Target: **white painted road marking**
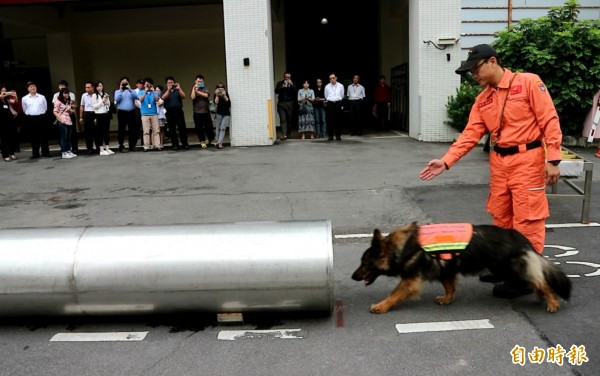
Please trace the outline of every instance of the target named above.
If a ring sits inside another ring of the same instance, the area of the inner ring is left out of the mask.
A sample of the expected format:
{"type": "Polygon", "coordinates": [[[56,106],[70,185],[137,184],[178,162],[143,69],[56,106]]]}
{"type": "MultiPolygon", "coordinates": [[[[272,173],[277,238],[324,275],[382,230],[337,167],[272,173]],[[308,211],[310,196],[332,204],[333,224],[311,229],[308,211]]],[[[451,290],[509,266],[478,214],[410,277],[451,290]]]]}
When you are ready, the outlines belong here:
{"type": "Polygon", "coordinates": [[[490,329],[495,327],[490,323],[489,319],[485,319],[481,320],[472,320],[458,321],[436,322],[415,323],[403,324],[397,324],[396,329],[400,334],[407,333],[427,332],[444,331],[469,330],[474,329],[490,329]]]}
{"type": "Polygon", "coordinates": [[[271,339],[301,339],[304,337],[294,334],[299,331],[300,333],[301,329],[278,329],[276,330],[238,330],[220,331],[217,338],[220,340],[226,340],[231,341],[241,339],[260,339],[264,338],[271,339]]]}
{"type": "Polygon", "coordinates": [[[569,228],[590,227],[596,227],[600,226],[600,223],[594,222],[593,222],[585,224],[583,223],[574,223],[554,224],[546,224],[545,227],[548,228],[569,228]]]}
{"type": "Polygon", "coordinates": [[[143,332],[112,332],[68,333],[59,333],[53,336],[50,340],[52,342],[102,342],[125,341],[143,341],[149,331],[143,332]]]}
{"type": "MultiPolygon", "coordinates": [[[[587,266],[598,269],[594,272],[585,274],[583,275],[589,277],[596,276],[600,276],[600,265],[598,264],[588,262],[568,261],[567,260],[566,264],[577,264],[587,266]]],[[[579,277],[579,275],[567,275],[570,277],[579,277]]]]}

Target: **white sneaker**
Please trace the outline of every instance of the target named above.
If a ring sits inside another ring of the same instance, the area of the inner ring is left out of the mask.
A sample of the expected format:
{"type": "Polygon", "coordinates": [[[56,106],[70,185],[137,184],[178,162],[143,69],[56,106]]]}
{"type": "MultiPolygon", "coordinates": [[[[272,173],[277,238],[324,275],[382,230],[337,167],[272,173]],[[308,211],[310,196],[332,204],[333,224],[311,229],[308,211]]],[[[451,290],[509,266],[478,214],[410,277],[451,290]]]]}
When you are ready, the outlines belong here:
{"type": "Polygon", "coordinates": [[[99,154],[99,155],[103,156],[107,156],[111,154],[107,152],[109,151],[103,150],[101,150],[99,154]]]}
{"type": "Polygon", "coordinates": [[[109,148],[105,149],[106,153],[107,151],[109,155],[112,155],[116,153],[114,152],[109,148]]]}
{"type": "Polygon", "coordinates": [[[78,156],[71,151],[70,151],[65,152],[73,157],[77,157],[78,156]]]}
{"type": "Polygon", "coordinates": [[[68,152],[63,152],[62,155],[62,159],[70,159],[74,157],[72,155],[67,153],[68,152]]]}

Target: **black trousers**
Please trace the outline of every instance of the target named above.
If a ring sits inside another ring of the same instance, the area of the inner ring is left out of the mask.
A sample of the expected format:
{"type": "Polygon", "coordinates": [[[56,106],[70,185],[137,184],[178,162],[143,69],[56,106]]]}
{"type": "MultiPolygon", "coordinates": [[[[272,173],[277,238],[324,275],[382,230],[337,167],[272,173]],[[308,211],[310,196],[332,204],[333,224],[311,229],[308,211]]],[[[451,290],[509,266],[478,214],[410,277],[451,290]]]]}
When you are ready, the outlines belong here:
{"type": "Polygon", "coordinates": [[[111,114],[107,113],[96,114],[97,136],[96,141],[98,145],[104,144],[108,146],[110,142],[109,134],[110,120],[110,115],[111,114]]]}
{"type": "Polygon", "coordinates": [[[36,157],[40,157],[40,147],[41,149],[41,154],[46,157],[50,155],[49,149],[48,138],[49,130],[50,126],[48,118],[44,115],[34,115],[36,116],[25,115],[25,122],[30,136],[32,151],[32,156],[36,157]]]}
{"type": "Polygon", "coordinates": [[[333,139],[335,133],[336,138],[340,139],[342,131],[342,123],[341,125],[342,117],[342,101],[338,101],[336,102],[327,102],[326,113],[326,120],[329,139],[333,139]]]}
{"type": "Polygon", "coordinates": [[[128,140],[130,149],[134,149],[136,145],[138,136],[138,127],[134,110],[129,111],[121,110],[117,110],[118,132],[118,137],[119,149],[124,148],[125,134],[128,133],[128,140]]]}
{"type": "Polygon", "coordinates": [[[194,113],[193,118],[197,135],[200,142],[207,141],[209,143],[215,139],[215,135],[214,132],[212,119],[210,113],[194,113]]]}
{"type": "Polygon", "coordinates": [[[136,107],[134,111],[135,111],[136,124],[137,128],[136,135],[136,141],[134,145],[134,148],[137,143],[138,137],[140,141],[140,145],[143,145],[143,133],[142,118],[141,111],[140,109],[136,107]]]}
{"type": "Polygon", "coordinates": [[[70,115],[73,126],[69,127],[71,128],[71,132],[70,139],[71,143],[72,151],[76,153],[78,150],[78,146],[79,138],[77,128],[77,121],[75,113],[71,113],[70,115]]]}
{"type": "Polygon", "coordinates": [[[388,118],[389,108],[388,103],[378,103],[376,104],[377,112],[377,122],[380,130],[387,130],[389,127],[389,123],[388,118]]]}
{"type": "Polygon", "coordinates": [[[98,146],[97,139],[98,129],[95,123],[96,114],[92,111],[85,111],[84,114],[84,128],[86,147],[87,150],[90,151],[94,150],[94,143],[96,140],[96,149],[99,149],[99,144],[98,146]]]}
{"type": "Polygon", "coordinates": [[[14,155],[16,151],[17,139],[17,128],[15,120],[12,114],[8,113],[0,119],[0,150],[3,158],[7,158],[11,155],[14,155]]]}
{"type": "Polygon", "coordinates": [[[362,106],[363,100],[349,100],[348,102],[351,118],[351,133],[355,135],[362,135],[362,106]]]}
{"type": "Polygon", "coordinates": [[[179,140],[181,141],[181,145],[185,147],[188,145],[188,138],[186,125],[183,110],[179,108],[168,108],[166,114],[168,131],[169,133],[173,148],[179,148],[179,140]],[[179,138],[177,132],[177,131],[179,131],[179,138]]]}

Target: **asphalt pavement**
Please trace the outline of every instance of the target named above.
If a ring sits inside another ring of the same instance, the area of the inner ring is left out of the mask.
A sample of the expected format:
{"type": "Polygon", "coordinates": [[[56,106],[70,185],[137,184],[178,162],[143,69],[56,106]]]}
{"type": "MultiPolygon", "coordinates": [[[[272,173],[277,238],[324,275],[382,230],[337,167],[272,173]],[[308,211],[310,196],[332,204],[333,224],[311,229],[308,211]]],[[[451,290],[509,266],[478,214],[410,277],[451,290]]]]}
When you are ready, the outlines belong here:
{"type": "MultiPolygon", "coordinates": [[[[292,139],[273,146],[201,150],[195,143],[190,150],[120,153],[111,156],[85,155],[62,161],[55,146],[52,158],[29,160],[25,147],[16,162],[0,163],[0,228],[106,226],[330,219],[334,235],[335,310],[329,315],[302,313],[246,315],[243,324],[220,326],[212,314],[116,317],[3,318],[0,327],[0,375],[361,375],[365,374],[430,375],[600,375],[600,308],[597,291],[600,278],[599,227],[579,226],[581,203],[571,199],[552,199],[550,225],[568,225],[548,228],[545,254],[573,278],[573,298],[552,315],[532,295],[508,301],[491,297],[491,285],[481,283],[475,278],[462,278],[455,303],[442,307],[432,302],[442,289],[438,284],[426,285],[421,299],[407,302],[383,315],[369,314],[369,306],[385,297],[398,282],[384,277],[367,287],[349,278],[356,266],[374,228],[389,232],[403,223],[452,221],[486,223],[491,221],[485,210],[488,176],[487,154],[477,147],[453,168],[432,181],[422,182],[417,175],[429,160],[443,155],[449,143],[421,143],[395,131],[333,141],[292,139]],[[57,333],[147,331],[145,339],[133,342],[50,342],[57,333]],[[448,322],[486,319],[494,328],[435,332],[399,333],[396,324],[448,322]],[[542,348],[548,354],[560,346],[580,357],[571,364],[566,356],[562,366],[545,359],[525,359],[524,364],[514,364],[513,350],[525,349],[526,355],[542,348]],[[297,330],[289,339],[270,334],[245,336],[233,341],[219,340],[219,333],[234,330],[297,330]]],[[[597,171],[592,183],[591,223],[600,221],[599,175],[597,171]]],[[[593,162],[595,149],[573,150],[593,162]]],[[[217,245],[200,245],[211,252],[217,245]]],[[[560,191],[571,189],[561,182],[560,191]]]]}

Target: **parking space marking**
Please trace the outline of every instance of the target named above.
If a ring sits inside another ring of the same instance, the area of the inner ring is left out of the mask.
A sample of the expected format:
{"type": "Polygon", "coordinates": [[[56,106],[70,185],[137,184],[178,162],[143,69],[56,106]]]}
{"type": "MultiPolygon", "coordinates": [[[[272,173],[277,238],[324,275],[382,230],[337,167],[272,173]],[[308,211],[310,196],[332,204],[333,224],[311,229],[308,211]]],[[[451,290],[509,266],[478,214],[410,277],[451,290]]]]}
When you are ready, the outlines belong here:
{"type": "MultiPolygon", "coordinates": [[[[583,275],[587,277],[600,276],[600,265],[598,264],[587,262],[571,261],[567,261],[566,264],[576,264],[581,265],[588,266],[592,268],[596,268],[596,271],[589,273],[583,275]]],[[[570,277],[581,277],[578,275],[567,275],[570,277]]]]}
{"type": "Polygon", "coordinates": [[[77,333],[59,333],[53,336],[50,340],[52,342],[104,342],[127,341],[140,341],[144,340],[149,331],[144,332],[99,332],[77,333]]]}
{"type": "Polygon", "coordinates": [[[413,323],[405,324],[397,324],[396,327],[397,331],[401,334],[410,333],[429,332],[446,331],[468,330],[477,329],[492,329],[495,327],[490,323],[489,319],[484,319],[482,320],[470,320],[458,321],[436,322],[413,323]]]}
{"type": "Polygon", "coordinates": [[[573,223],[553,224],[546,224],[545,227],[550,229],[559,228],[571,228],[592,227],[596,227],[600,226],[600,223],[595,222],[591,222],[589,223],[573,223]]]}
{"type": "Polygon", "coordinates": [[[220,331],[217,338],[220,340],[224,340],[231,341],[243,339],[302,339],[302,336],[297,335],[302,329],[277,329],[275,330],[234,330],[220,331]]]}

